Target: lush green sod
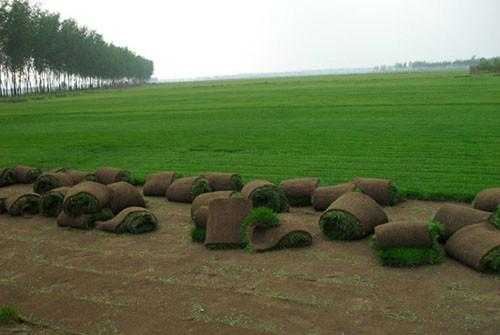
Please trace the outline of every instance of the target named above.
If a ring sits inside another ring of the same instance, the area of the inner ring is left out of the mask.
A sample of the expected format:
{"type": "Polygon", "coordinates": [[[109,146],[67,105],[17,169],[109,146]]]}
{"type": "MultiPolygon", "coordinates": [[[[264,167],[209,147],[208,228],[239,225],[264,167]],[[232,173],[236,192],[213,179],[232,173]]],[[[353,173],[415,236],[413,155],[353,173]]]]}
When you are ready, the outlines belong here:
{"type": "Polygon", "coordinates": [[[320,176],[324,184],[340,183],[359,176],[392,178],[403,191],[427,197],[470,198],[481,189],[500,185],[500,76],[487,75],[475,76],[456,73],[361,75],[173,84],[149,86],[131,89],[78,93],[59,96],[52,95],[0,102],[0,167],[21,163],[35,165],[46,169],[61,165],[90,171],[103,164],[127,168],[143,178],[149,173],[161,170],[175,170],[190,176],[207,171],[240,172],[246,179],[265,178],[276,182],[282,179],[305,176],[320,176]]]}

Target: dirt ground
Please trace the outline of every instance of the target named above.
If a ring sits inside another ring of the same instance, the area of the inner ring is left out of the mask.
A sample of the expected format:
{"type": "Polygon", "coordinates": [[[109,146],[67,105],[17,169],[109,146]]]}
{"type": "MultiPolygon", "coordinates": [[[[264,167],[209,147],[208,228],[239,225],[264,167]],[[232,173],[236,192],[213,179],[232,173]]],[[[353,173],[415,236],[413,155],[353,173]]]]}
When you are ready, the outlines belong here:
{"type": "MultiPolygon", "coordinates": [[[[357,242],[329,242],[320,234],[318,223],[319,215],[310,208],[292,210],[296,215],[301,216],[315,235],[313,247],[260,254],[248,254],[242,251],[210,251],[190,241],[190,205],[169,203],[164,199],[148,198],[148,207],[159,217],[159,231],[141,236],[117,236],[102,232],[58,228],[54,220],[37,216],[30,218],[12,218],[7,215],[0,215],[0,306],[14,306],[25,319],[42,326],[14,325],[0,327],[1,334],[291,334],[498,334],[500,327],[500,276],[479,273],[449,258],[442,264],[412,268],[391,268],[381,266],[375,257],[368,239],[357,242]]],[[[443,202],[409,201],[387,210],[391,220],[406,218],[430,219],[443,202]]],[[[16,186],[0,189],[0,196],[31,190],[31,186],[16,186]]]]}

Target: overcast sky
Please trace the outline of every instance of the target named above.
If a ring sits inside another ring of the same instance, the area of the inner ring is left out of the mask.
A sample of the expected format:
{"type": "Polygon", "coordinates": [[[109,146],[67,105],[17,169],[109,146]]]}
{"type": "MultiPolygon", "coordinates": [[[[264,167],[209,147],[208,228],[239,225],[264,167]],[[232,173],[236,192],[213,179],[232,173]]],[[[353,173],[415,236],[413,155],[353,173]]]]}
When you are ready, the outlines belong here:
{"type": "Polygon", "coordinates": [[[103,35],[106,41],[125,46],[155,62],[155,76],[162,79],[234,74],[291,71],[318,69],[366,67],[412,60],[451,60],[459,58],[500,56],[500,0],[244,0],[78,0],[40,0],[41,7],[51,11],[60,12],[63,18],[72,18],[103,35]]]}

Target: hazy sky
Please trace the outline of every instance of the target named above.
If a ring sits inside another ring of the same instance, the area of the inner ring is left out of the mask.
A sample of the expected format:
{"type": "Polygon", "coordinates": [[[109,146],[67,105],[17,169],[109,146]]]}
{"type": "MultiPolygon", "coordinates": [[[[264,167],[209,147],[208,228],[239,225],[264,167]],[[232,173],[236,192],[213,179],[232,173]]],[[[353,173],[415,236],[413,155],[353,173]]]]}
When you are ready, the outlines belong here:
{"type": "Polygon", "coordinates": [[[474,55],[487,57],[500,56],[500,0],[247,0],[133,0],[40,0],[42,8],[61,13],[64,19],[70,17],[103,35],[106,41],[125,46],[155,62],[155,75],[159,78],[181,78],[242,73],[255,73],[336,68],[368,67],[410,60],[450,60],[458,58],[468,58],[474,55]]]}

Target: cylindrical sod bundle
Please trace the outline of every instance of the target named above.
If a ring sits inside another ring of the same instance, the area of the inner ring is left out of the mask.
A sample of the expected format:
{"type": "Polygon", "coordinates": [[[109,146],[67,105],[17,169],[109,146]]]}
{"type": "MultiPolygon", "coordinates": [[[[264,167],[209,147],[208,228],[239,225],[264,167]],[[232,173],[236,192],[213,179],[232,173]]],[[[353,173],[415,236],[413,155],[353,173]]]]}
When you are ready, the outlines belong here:
{"type": "Polygon", "coordinates": [[[464,227],[470,225],[480,223],[487,221],[492,217],[492,213],[490,212],[474,209],[469,207],[451,204],[446,204],[439,209],[434,218],[434,221],[443,225],[444,229],[440,239],[444,242],[448,240],[452,235],[464,227]]]}
{"type": "Polygon", "coordinates": [[[133,183],[133,177],[130,171],[112,167],[103,167],[98,169],[97,168],[95,175],[97,182],[107,185],[112,184],[118,182],[124,182],[133,183]]]}
{"type": "Polygon", "coordinates": [[[41,199],[41,212],[44,216],[51,217],[57,217],[61,213],[63,209],[64,199],[66,195],[70,188],[68,187],[63,187],[54,189],[44,194],[41,199]]]}
{"type": "Polygon", "coordinates": [[[319,222],[320,228],[329,240],[354,240],[361,239],[373,233],[375,227],[388,222],[387,215],[377,202],[370,197],[362,193],[356,192],[348,192],[332,203],[322,215],[319,222]]]}
{"type": "Polygon", "coordinates": [[[142,234],[154,231],[157,229],[157,219],[155,215],[145,208],[139,207],[130,207],[125,209],[113,218],[107,221],[100,221],[96,222],[97,229],[118,234],[128,233],[133,234],[142,234]]]}
{"type": "Polygon", "coordinates": [[[5,210],[9,215],[14,216],[25,216],[34,215],[39,213],[40,207],[40,195],[35,193],[26,193],[15,196],[7,198],[3,200],[3,206],[5,210]]]}
{"type": "Polygon", "coordinates": [[[356,186],[352,183],[344,183],[337,185],[333,186],[329,186],[319,187],[314,190],[312,197],[312,203],[314,208],[318,211],[322,211],[326,210],[329,206],[341,196],[346,193],[354,191],[356,186]]]}
{"type": "Polygon", "coordinates": [[[477,194],[473,202],[473,207],[480,210],[492,212],[496,211],[500,205],[500,188],[493,188],[491,189],[487,189],[482,191],[477,194]]]}
{"type": "Polygon", "coordinates": [[[34,192],[42,195],[53,189],[64,187],[69,187],[74,185],[73,180],[70,175],[65,172],[56,172],[52,173],[47,173],[40,176],[36,181],[33,186],[34,192]]]}
{"type": "Polygon", "coordinates": [[[207,180],[199,175],[194,177],[181,178],[174,181],[168,188],[166,194],[167,199],[173,202],[192,203],[195,198],[201,194],[212,192],[210,186],[207,180]]]}
{"type": "Polygon", "coordinates": [[[152,196],[150,197],[158,196],[165,197],[168,187],[176,180],[182,177],[181,175],[175,172],[160,172],[151,175],[148,177],[146,182],[143,188],[143,194],[146,196],[152,196]]]}
{"type": "Polygon", "coordinates": [[[0,187],[3,187],[12,185],[16,183],[16,175],[14,170],[10,168],[3,168],[1,169],[0,170],[0,187]]]}
{"type": "Polygon", "coordinates": [[[370,178],[358,178],[353,180],[354,185],[358,188],[364,193],[370,196],[382,206],[390,206],[394,205],[398,202],[399,198],[399,191],[391,180],[370,178]]]}
{"type": "Polygon", "coordinates": [[[375,228],[375,233],[372,243],[374,249],[377,256],[384,265],[397,266],[410,266],[441,263],[444,257],[444,251],[438,240],[440,234],[443,228],[440,224],[433,222],[429,223],[425,222],[403,221],[398,221],[380,225],[375,228]]]}
{"type": "Polygon", "coordinates": [[[13,169],[16,176],[16,179],[17,183],[25,184],[29,184],[34,183],[37,179],[42,173],[40,169],[27,166],[19,165],[13,169]]]}
{"type": "Polygon", "coordinates": [[[119,182],[108,185],[108,187],[111,191],[111,196],[109,204],[110,209],[116,214],[129,207],[138,207],[145,208],[145,202],[143,196],[137,188],[130,184],[125,182],[119,182]]]}
{"type": "Polygon", "coordinates": [[[310,206],[312,203],[312,196],[315,189],[319,186],[320,180],[319,178],[302,178],[300,179],[293,179],[282,181],[279,186],[281,190],[285,195],[288,201],[291,206],[310,206]]]}
{"type": "Polygon", "coordinates": [[[242,190],[243,197],[252,201],[254,208],[263,207],[269,208],[278,213],[289,212],[289,205],[287,197],[279,187],[268,181],[262,180],[255,180],[245,185],[245,186],[242,190]]]}
{"type": "Polygon", "coordinates": [[[212,191],[241,191],[244,185],[241,175],[233,173],[215,173],[212,172],[208,173],[204,173],[200,175],[208,181],[212,191]]]}
{"type": "Polygon", "coordinates": [[[69,216],[75,218],[82,215],[94,214],[101,211],[109,206],[112,192],[107,186],[94,182],[83,182],[71,188],[67,193],[63,205],[65,213],[69,216]]]}

